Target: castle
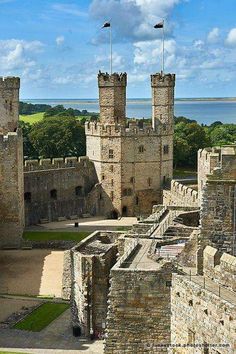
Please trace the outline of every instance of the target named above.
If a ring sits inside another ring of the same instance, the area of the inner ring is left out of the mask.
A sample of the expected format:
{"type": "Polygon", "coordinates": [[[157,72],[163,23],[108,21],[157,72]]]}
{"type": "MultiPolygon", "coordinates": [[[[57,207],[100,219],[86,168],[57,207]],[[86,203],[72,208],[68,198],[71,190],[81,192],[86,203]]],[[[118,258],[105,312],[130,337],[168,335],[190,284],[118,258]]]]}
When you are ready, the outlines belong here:
{"type": "Polygon", "coordinates": [[[173,109],[175,76],[170,74],[156,74],[151,76],[153,113],[151,126],[140,127],[132,121],[127,127],[125,110],[127,74],[98,74],[100,112],[100,122],[86,123],[87,157],[33,161],[25,161],[23,186],[23,167],[22,138],[18,125],[18,102],[19,82],[17,78],[0,79],[0,107],[1,129],[0,142],[0,247],[10,246],[19,247],[24,225],[24,210],[27,224],[51,221],[62,217],[73,218],[87,212],[95,215],[100,214],[115,218],[121,215],[146,215],[145,219],[135,224],[129,232],[109,231],[97,231],[66,252],[64,257],[63,298],[70,300],[74,333],[96,338],[105,336],[104,354],[136,353],[203,354],[234,354],[236,349],[236,248],[235,220],[236,212],[236,145],[202,149],[198,155],[198,191],[173,179],[169,190],[165,188],[166,182],[172,179],[173,147],[173,109]]]}
{"type": "MultiPolygon", "coordinates": [[[[9,221],[15,223],[16,217],[11,210],[13,204],[18,211],[19,230],[14,235],[20,243],[20,236],[24,223],[28,225],[57,220],[64,218],[75,218],[86,213],[93,215],[104,215],[111,218],[116,218],[120,216],[147,215],[151,213],[153,205],[160,203],[162,199],[162,190],[166,183],[171,180],[173,172],[173,115],[175,75],[171,74],[156,74],[151,76],[152,96],[152,125],[144,125],[141,129],[137,123],[131,121],[127,128],[126,111],[126,93],[127,77],[126,73],[112,75],[99,73],[98,78],[100,113],[100,122],[86,123],[87,157],[75,157],[34,160],[26,160],[24,164],[24,195],[22,183],[23,179],[22,168],[23,164],[22,149],[22,140],[18,127],[19,79],[13,78],[1,79],[1,118],[2,140],[9,146],[7,152],[5,145],[1,152],[6,152],[9,157],[3,155],[0,164],[4,169],[2,193],[7,199],[2,205],[1,217],[4,229],[10,231],[5,223],[6,219],[5,213],[9,211],[8,215],[9,221]],[[12,182],[11,168],[18,169],[14,175],[15,189],[3,185],[12,182]],[[25,221],[22,220],[25,211],[25,221]],[[10,170],[5,171],[7,165],[10,170]],[[10,199],[11,192],[14,199],[10,199]],[[7,139],[4,134],[9,134],[7,139]],[[9,188],[12,190],[6,194],[9,188]]],[[[13,238],[7,234],[0,239],[6,238],[9,246],[14,243],[13,238]]]]}

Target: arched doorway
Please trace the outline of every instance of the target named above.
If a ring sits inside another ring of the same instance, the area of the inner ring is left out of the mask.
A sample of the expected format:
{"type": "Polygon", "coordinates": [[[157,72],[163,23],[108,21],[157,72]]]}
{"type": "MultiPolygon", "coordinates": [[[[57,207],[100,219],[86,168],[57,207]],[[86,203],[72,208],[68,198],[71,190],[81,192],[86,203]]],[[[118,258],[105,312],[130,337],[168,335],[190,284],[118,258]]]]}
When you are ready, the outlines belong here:
{"type": "Polygon", "coordinates": [[[122,216],[126,217],[128,214],[128,210],[127,206],[123,206],[122,211],[122,216]]]}

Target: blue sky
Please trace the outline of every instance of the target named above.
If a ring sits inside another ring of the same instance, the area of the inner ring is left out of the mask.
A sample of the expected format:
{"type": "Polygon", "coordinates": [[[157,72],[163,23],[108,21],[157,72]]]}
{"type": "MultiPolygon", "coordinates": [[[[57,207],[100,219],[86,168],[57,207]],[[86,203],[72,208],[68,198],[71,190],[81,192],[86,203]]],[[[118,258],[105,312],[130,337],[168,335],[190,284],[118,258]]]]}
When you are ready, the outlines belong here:
{"type": "Polygon", "coordinates": [[[236,96],[236,0],[99,0],[55,1],[43,0],[39,1],[23,0],[0,0],[0,76],[16,75],[21,77],[21,98],[96,98],[98,94],[97,85],[97,70],[109,71],[109,29],[101,29],[101,25],[107,20],[111,19],[113,30],[113,42],[114,70],[128,72],[128,97],[150,97],[150,74],[159,71],[161,67],[161,30],[152,29],[154,24],[165,17],[166,23],[166,71],[176,73],[176,97],[205,97],[236,96]]]}

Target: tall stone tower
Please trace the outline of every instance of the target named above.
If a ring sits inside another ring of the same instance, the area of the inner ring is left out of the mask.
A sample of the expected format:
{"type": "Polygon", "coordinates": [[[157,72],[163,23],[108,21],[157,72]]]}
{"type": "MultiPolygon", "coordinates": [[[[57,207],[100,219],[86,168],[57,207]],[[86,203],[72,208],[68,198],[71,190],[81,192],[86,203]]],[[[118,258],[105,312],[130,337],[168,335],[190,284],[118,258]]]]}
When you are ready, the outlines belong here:
{"type": "Polygon", "coordinates": [[[173,117],[174,89],[175,75],[165,75],[157,74],[152,76],[153,102],[153,124],[140,127],[138,123],[126,119],[126,93],[127,77],[126,73],[119,74],[115,73],[110,75],[99,72],[98,78],[100,113],[100,122],[86,123],[87,152],[88,156],[94,163],[100,185],[99,202],[96,206],[96,212],[110,216],[130,216],[150,213],[154,204],[162,203],[162,189],[167,180],[172,178],[173,148],[173,117]]]}
{"type": "Polygon", "coordinates": [[[11,246],[19,247],[24,225],[24,211],[23,188],[23,141],[20,129],[18,129],[19,111],[19,94],[20,82],[19,78],[13,77],[9,77],[5,78],[0,78],[0,247],[11,246]]]}
{"type": "Polygon", "coordinates": [[[174,123],[174,96],[175,78],[175,74],[168,74],[159,73],[151,75],[152,97],[152,125],[154,130],[159,133],[161,138],[160,142],[161,148],[161,178],[164,185],[167,180],[172,178],[173,174],[173,145],[174,123]]]}

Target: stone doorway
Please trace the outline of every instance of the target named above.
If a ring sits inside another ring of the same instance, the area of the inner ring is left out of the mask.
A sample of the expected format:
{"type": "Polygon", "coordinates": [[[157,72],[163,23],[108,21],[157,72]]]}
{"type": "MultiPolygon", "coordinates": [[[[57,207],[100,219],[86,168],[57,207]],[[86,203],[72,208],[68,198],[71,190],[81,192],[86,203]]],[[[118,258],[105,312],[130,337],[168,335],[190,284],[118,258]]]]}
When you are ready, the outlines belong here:
{"type": "Polygon", "coordinates": [[[122,211],[122,216],[126,217],[128,214],[128,210],[127,206],[123,206],[122,211]]]}

